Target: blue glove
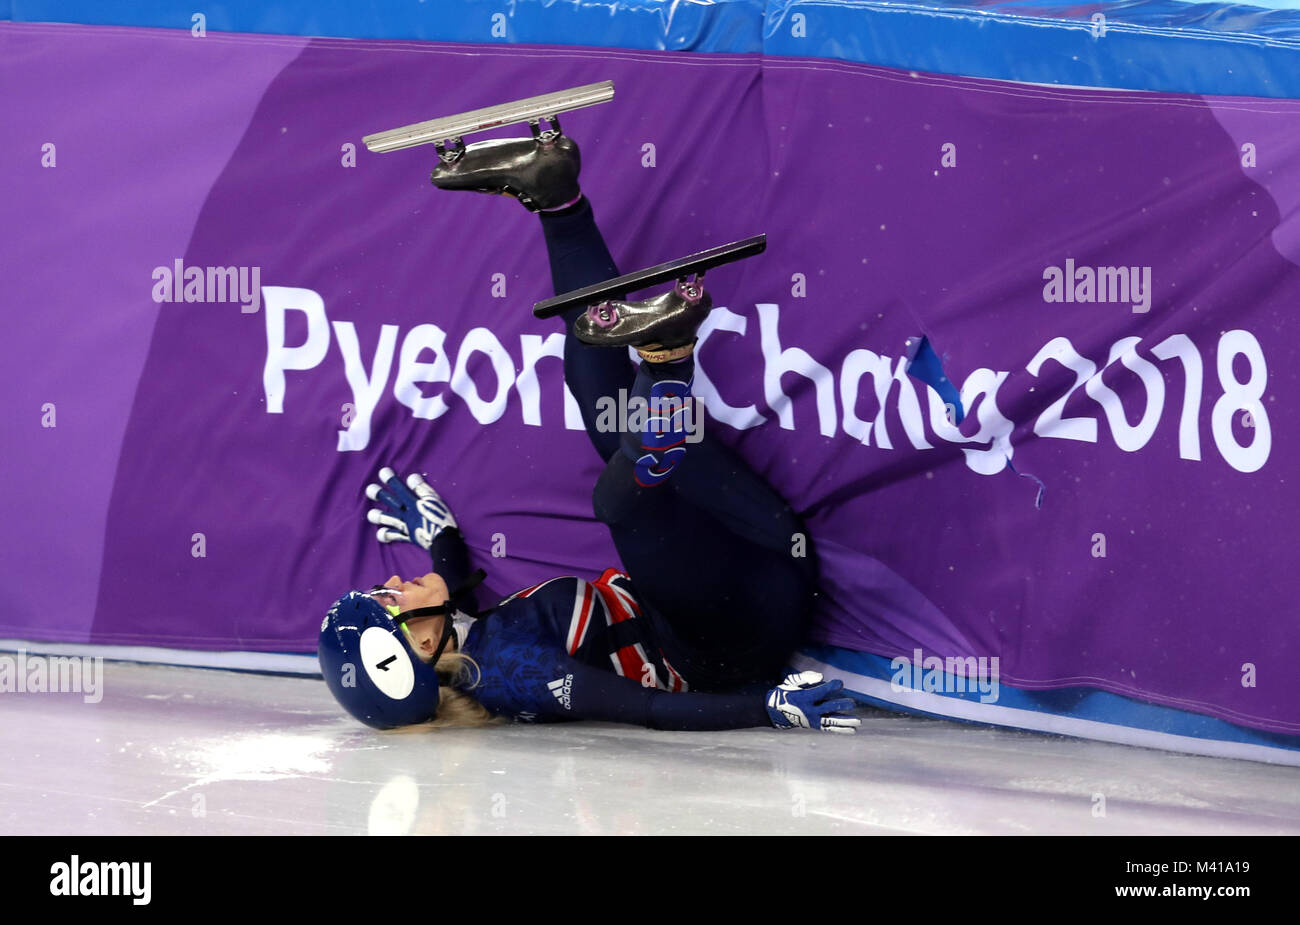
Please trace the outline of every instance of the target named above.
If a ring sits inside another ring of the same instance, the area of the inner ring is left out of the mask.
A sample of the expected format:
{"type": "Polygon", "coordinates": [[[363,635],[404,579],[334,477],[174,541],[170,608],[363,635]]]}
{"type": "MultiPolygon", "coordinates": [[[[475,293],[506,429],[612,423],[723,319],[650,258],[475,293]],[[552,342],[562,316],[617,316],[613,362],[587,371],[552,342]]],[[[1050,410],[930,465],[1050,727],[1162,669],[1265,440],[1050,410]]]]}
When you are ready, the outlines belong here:
{"type": "Polygon", "coordinates": [[[398,480],[393,469],[386,467],[379,471],[379,478],[383,485],[372,483],[367,486],[365,494],[372,501],[379,500],[387,509],[372,508],[367,512],[368,522],[381,526],[376,535],[381,543],[410,542],[429,550],[435,537],[448,528],[457,528],[456,520],[443,500],[418,473],[410,474],[404,484],[398,480]]]}
{"type": "Polygon", "coordinates": [[[789,674],[780,685],[768,691],[766,707],[773,726],[780,729],[811,728],[826,732],[845,734],[853,734],[860,723],[859,719],[841,714],[854,709],[854,702],[847,698],[829,699],[843,688],[843,682],[838,680],[823,682],[821,674],[813,670],[789,674]]]}

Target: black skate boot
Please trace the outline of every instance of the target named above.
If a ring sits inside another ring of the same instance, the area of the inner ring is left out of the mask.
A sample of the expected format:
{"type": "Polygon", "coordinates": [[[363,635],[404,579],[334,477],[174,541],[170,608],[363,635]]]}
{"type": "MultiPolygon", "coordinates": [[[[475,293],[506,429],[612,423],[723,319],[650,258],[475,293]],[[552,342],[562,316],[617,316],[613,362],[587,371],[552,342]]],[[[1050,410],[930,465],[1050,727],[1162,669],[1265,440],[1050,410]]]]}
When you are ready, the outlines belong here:
{"type": "Polygon", "coordinates": [[[712,300],[703,287],[703,277],[706,270],[762,253],[766,246],[765,234],[753,237],[714,248],[558,295],[534,304],[534,315],[538,318],[548,318],[563,314],[576,307],[587,308],[586,313],[576,319],[573,330],[582,341],[595,345],[643,345],[657,342],[670,348],[692,342],[697,329],[712,308],[712,300]],[[632,302],[622,300],[630,293],[643,291],[659,284],[676,280],[676,287],[671,291],[650,299],[632,302]]]}
{"type": "Polygon", "coordinates": [[[601,302],[592,306],[574,321],[573,332],[582,342],[602,346],[630,346],[658,350],[669,350],[694,343],[698,328],[712,309],[712,300],[698,277],[693,281],[679,280],[674,289],[650,299],[635,301],[614,300],[601,302]]]}
{"type": "Polygon", "coordinates": [[[449,190],[463,190],[513,196],[532,212],[557,209],[575,202],[582,196],[578,181],[580,154],[575,141],[561,134],[546,131],[531,138],[489,140],[445,150],[439,145],[440,159],[430,179],[437,188],[449,190]]]}

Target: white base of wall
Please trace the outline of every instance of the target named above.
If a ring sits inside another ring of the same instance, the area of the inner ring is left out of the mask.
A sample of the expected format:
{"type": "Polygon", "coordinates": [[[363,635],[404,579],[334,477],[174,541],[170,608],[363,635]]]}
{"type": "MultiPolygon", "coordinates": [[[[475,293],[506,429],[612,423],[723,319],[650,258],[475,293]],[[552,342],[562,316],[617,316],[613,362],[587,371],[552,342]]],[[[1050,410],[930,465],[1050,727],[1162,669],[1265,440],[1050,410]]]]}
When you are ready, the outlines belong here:
{"type": "Polygon", "coordinates": [[[792,658],[795,669],[819,671],[827,680],[840,679],[847,689],[908,710],[919,711],[937,716],[1017,729],[1214,757],[1243,759],[1268,763],[1300,766],[1300,752],[1261,745],[1192,737],[1035,711],[975,702],[928,692],[909,690],[896,693],[888,681],[851,672],[799,653],[792,658]]]}
{"type": "Polygon", "coordinates": [[[108,660],[284,674],[320,675],[319,662],[314,654],[300,654],[235,651],[209,651],[140,646],[122,646],[58,643],[0,639],[0,652],[13,652],[24,651],[31,655],[98,657],[108,660]]]}

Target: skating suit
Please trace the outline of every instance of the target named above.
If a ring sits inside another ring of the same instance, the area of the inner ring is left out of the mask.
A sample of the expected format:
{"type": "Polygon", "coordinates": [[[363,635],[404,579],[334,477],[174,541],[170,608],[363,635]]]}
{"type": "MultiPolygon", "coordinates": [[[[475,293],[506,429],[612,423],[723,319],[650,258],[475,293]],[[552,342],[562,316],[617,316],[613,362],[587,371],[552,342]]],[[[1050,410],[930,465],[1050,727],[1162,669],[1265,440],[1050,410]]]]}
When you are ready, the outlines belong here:
{"type": "Polygon", "coordinates": [[[593,583],[574,577],[558,577],[515,593],[470,627],[462,651],[478,663],[482,676],[457,685],[494,713],[522,722],[549,722],[581,719],[631,723],[661,729],[696,730],[739,728],[770,725],[762,693],[701,693],[692,691],[689,679],[678,670],[688,656],[665,622],[639,599],[627,575],[609,568],[593,583]]]}

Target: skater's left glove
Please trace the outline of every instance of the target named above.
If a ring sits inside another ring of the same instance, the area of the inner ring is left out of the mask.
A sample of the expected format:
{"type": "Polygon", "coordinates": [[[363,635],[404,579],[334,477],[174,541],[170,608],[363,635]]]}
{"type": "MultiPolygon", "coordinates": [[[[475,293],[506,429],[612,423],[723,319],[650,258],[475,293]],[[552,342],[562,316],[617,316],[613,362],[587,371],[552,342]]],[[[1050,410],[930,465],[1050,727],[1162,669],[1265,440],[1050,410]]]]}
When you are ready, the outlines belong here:
{"type": "Polygon", "coordinates": [[[773,727],[784,729],[799,727],[817,729],[828,733],[853,734],[860,723],[859,719],[844,714],[853,709],[854,703],[851,699],[835,696],[843,688],[843,682],[838,680],[823,682],[821,674],[812,670],[789,674],[780,685],[768,692],[766,705],[773,727]]]}
{"type": "Polygon", "coordinates": [[[410,474],[404,484],[397,478],[393,469],[386,467],[379,471],[380,484],[370,483],[366,489],[366,495],[371,501],[379,500],[387,509],[374,508],[368,511],[367,518],[369,522],[380,526],[377,537],[381,543],[410,542],[429,550],[435,537],[445,529],[457,527],[457,522],[446,504],[418,473],[410,474]]]}

